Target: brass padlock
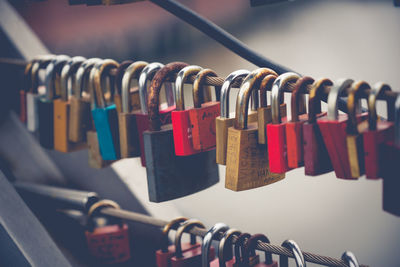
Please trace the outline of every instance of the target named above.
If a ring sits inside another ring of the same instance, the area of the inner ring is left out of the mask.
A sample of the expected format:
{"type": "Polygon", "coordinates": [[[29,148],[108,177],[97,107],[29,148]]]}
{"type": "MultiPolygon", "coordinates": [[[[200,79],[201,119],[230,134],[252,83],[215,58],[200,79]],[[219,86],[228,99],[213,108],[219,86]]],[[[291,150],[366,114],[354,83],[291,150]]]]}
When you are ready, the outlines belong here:
{"type": "Polygon", "coordinates": [[[240,88],[236,103],[236,113],[234,125],[228,129],[227,161],[225,187],[232,190],[237,191],[245,190],[270,184],[281,180],[286,176],[283,174],[274,174],[270,173],[267,149],[263,146],[258,145],[258,132],[257,123],[248,125],[248,104],[250,96],[253,91],[258,89],[261,82],[264,77],[275,72],[267,68],[261,68],[254,71],[247,76],[243,82],[240,88]]]}

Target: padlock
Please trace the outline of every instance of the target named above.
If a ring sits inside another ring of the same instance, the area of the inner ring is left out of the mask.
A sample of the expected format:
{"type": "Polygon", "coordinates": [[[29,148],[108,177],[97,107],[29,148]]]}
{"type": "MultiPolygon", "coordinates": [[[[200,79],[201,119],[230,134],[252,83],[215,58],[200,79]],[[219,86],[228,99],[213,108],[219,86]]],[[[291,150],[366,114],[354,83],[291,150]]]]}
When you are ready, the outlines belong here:
{"type": "Polygon", "coordinates": [[[229,230],[229,226],[223,223],[216,223],[213,227],[209,229],[206,234],[203,238],[201,249],[201,266],[204,267],[219,267],[219,262],[218,258],[214,260],[215,256],[215,251],[211,253],[211,250],[215,250],[213,249],[215,248],[211,247],[211,243],[213,240],[214,236],[222,234],[229,230]]]}
{"type": "Polygon", "coordinates": [[[56,56],[46,68],[46,72],[45,83],[46,91],[45,95],[40,98],[38,104],[39,123],[38,127],[39,141],[41,145],[45,148],[49,149],[53,149],[54,145],[54,104],[53,100],[58,97],[56,93],[58,88],[60,87],[60,74],[62,67],[66,64],[70,57],[64,55],[60,55],[56,56]]]}
{"type": "Polygon", "coordinates": [[[19,92],[19,118],[22,123],[26,123],[27,117],[26,96],[27,90],[28,92],[32,85],[32,78],[31,73],[32,75],[32,69],[33,61],[29,61],[25,67],[24,72],[24,78],[23,87],[19,92]]]}
{"type": "Polygon", "coordinates": [[[376,108],[376,99],[391,89],[389,85],[380,82],[375,84],[371,90],[368,99],[368,129],[363,134],[364,153],[365,169],[366,179],[377,179],[381,177],[381,169],[379,159],[379,146],[383,143],[394,139],[394,101],[387,100],[387,112],[388,120],[386,121],[378,120],[376,108]]]}
{"type": "Polygon", "coordinates": [[[250,257],[249,260],[249,264],[245,263],[244,260],[245,249],[245,245],[247,241],[251,236],[251,235],[247,233],[244,233],[240,234],[234,245],[235,262],[232,267],[246,267],[254,265],[259,263],[259,256],[257,255],[254,257],[250,257]]]}
{"type": "Polygon", "coordinates": [[[352,84],[354,81],[350,79],[340,79],[331,87],[328,96],[328,108],[327,117],[320,118],[317,122],[325,144],[334,170],[337,178],[348,179],[353,179],[351,174],[346,142],[346,123],[348,119],[347,114],[339,115],[337,103],[339,98],[352,84]]]}
{"type": "Polygon", "coordinates": [[[79,147],[69,142],[68,138],[69,128],[70,106],[68,87],[68,83],[69,79],[72,75],[86,59],[83,57],[78,56],[70,59],[63,67],[61,71],[60,83],[61,97],[53,101],[54,105],[54,149],[61,152],[68,152],[80,148],[84,148],[84,146],[79,147]]]}
{"type": "Polygon", "coordinates": [[[347,251],[343,253],[341,259],[345,262],[347,266],[352,267],[359,267],[359,264],[357,259],[353,253],[349,251],[347,251]]]}
{"type": "Polygon", "coordinates": [[[301,97],[307,93],[307,87],[313,83],[314,79],[310,77],[306,76],[301,78],[296,81],[295,88],[292,92],[291,101],[291,120],[286,123],[286,140],[287,150],[288,168],[292,169],[300,167],[304,165],[303,148],[303,132],[302,127],[304,123],[308,118],[308,114],[304,114],[299,117],[299,105],[301,97]]]}
{"type": "Polygon", "coordinates": [[[105,99],[102,87],[104,83],[104,79],[111,69],[119,67],[116,61],[109,59],[105,59],[105,60],[98,62],[91,71],[90,75],[93,80],[93,88],[94,92],[91,104],[91,110],[94,123],[96,130],[101,155],[104,160],[117,160],[120,156],[119,132],[118,129],[118,116],[115,104],[106,104],[107,100],[105,99]]]}
{"type": "Polygon", "coordinates": [[[199,66],[191,65],[183,68],[177,75],[175,83],[176,109],[171,112],[171,116],[173,132],[175,152],[176,156],[187,156],[202,152],[199,150],[195,150],[193,146],[192,135],[192,129],[189,116],[189,109],[185,109],[184,98],[184,84],[190,76],[195,75],[203,69],[199,66]]]}
{"type": "MultiPolygon", "coordinates": [[[[132,98],[130,94],[131,82],[134,77],[138,77],[140,73],[149,63],[142,61],[138,61],[133,63],[127,67],[122,77],[121,92],[122,99],[121,106],[122,110],[119,114],[119,126],[120,144],[121,158],[125,158],[134,157],[140,156],[140,146],[135,113],[140,112],[140,106],[131,105],[132,98]]],[[[116,79],[116,84],[118,81],[116,79]]]]}
{"type": "Polygon", "coordinates": [[[90,104],[89,83],[90,78],[89,75],[91,70],[97,62],[102,60],[99,58],[90,58],[81,64],[75,73],[72,85],[72,90],[70,100],[70,113],[68,127],[68,141],[75,143],[81,143],[86,141],[86,132],[94,128],[92,120],[90,104]]]}
{"type": "Polygon", "coordinates": [[[385,211],[397,216],[400,216],[400,195],[398,191],[400,187],[399,170],[400,148],[400,96],[397,96],[395,104],[395,118],[394,129],[395,133],[394,140],[386,142],[380,145],[380,152],[379,163],[381,167],[381,175],[383,179],[383,208],[385,211]]]}
{"type": "MultiPolygon", "coordinates": [[[[140,151],[141,163],[144,168],[146,165],[146,160],[144,151],[144,147],[143,132],[149,129],[148,110],[148,94],[147,83],[148,79],[152,78],[157,71],[161,69],[164,65],[158,62],[154,62],[149,64],[144,68],[139,77],[139,91],[141,108],[141,112],[135,112],[136,121],[140,147],[140,151]]],[[[167,108],[160,111],[160,118],[162,125],[171,123],[171,113],[175,108],[174,104],[167,108]]],[[[168,86],[164,86],[165,90],[171,83],[167,83],[168,86]]]]}
{"type": "Polygon", "coordinates": [[[361,94],[366,90],[370,89],[370,87],[367,83],[363,81],[358,82],[354,83],[348,96],[347,103],[348,115],[348,119],[346,129],[346,140],[348,156],[350,166],[351,178],[356,179],[363,175],[365,171],[364,154],[364,150],[362,133],[367,130],[367,120],[365,123],[359,124],[359,121],[366,119],[368,114],[366,113],[359,116],[357,114],[357,105],[360,110],[361,108],[361,94]]]}
{"type": "Polygon", "coordinates": [[[271,107],[272,123],[267,124],[266,130],[267,134],[268,156],[270,160],[270,171],[273,173],[284,173],[289,170],[287,158],[286,135],[286,126],[287,118],[282,119],[280,108],[280,99],[283,94],[283,89],[287,83],[294,83],[301,77],[297,74],[292,72],[288,72],[281,75],[277,78],[273,84],[271,91],[271,107]]]}
{"type": "Polygon", "coordinates": [[[303,135],[304,157],[305,175],[314,176],[329,172],[333,170],[330,158],[319,128],[317,122],[317,115],[319,119],[327,114],[321,112],[321,100],[323,96],[325,88],[334,84],[328,79],[320,79],[312,85],[309,95],[309,104],[308,121],[303,124],[303,135]]]}
{"type": "Polygon", "coordinates": [[[146,162],[148,162],[146,167],[149,195],[150,201],[155,202],[159,202],[174,199],[200,191],[209,187],[215,184],[219,181],[218,168],[215,159],[215,150],[212,150],[185,157],[177,156],[175,154],[173,133],[171,124],[163,125],[163,115],[159,114],[159,95],[163,82],[175,76],[183,67],[188,65],[184,63],[176,62],[167,65],[157,72],[152,81],[150,91],[148,102],[149,112],[148,118],[149,130],[143,133],[146,162]]]}
{"type": "Polygon", "coordinates": [[[250,96],[253,90],[257,90],[262,80],[265,76],[275,72],[266,68],[261,68],[252,72],[246,77],[241,86],[238,95],[236,103],[236,112],[234,126],[228,129],[227,156],[225,187],[234,191],[241,191],[267,185],[281,180],[285,177],[284,174],[272,174],[270,171],[267,151],[265,147],[258,145],[258,135],[257,123],[247,124],[248,105],[250,96]]]}
{"type": "Polygon", "coordinates": [[[250,264],[251,262],[250,258],[258,257],[257,256],[256,251],[256,247],[259,241],[266,243],[270,243],[269,239],[264,235],[262,234],[256,234],[252,236],[251,236],[247,242],[245,247],[244,260],[245,264],[248,264],[248,266],[261,267],[278,267],[278,262],[273,260],[272,255],[272,253],[266,252],[265,253],[265,261],[263,262],[259,262],[255,264],[250,264]]]}
{"type": "MultiPolygon", "coordinates": [[[[277,76],[278,75],[272,74],[265,77],[261,83],[260,88],[260,106],[258,109],[258,144],[267,144],[266,125],[272,121],[271,105],[267,105],[267,91],[271,91],[272,86],[277,76]]],[[[287,112],[286,103],[285,105],[284,101],[283,93],[280,99],[280,111],[283,118],[287,116],[286,112],[287,112]]]]}
{"type": "MultiPolygon", "coordinates": [[[[213,70],[209,69],[203,69],[197,74],[193,84],[193,100],[194,108],[189,110],[189,120],[191,125],[192,133],[192,144],[194,149],[197,150],[204,151],[208,149],[214,149],[216,145],[215,119],[220,115],[220,103],[218,100],[214,101],[204,102],[204,97],[202,97],[202,93],[208,89],[203,85],[205,77],[217,77],[217,74],[213,70]]],[[[215,87],[216,94],[221,88],[215,87]]]]}
{"type": "MultiPolygon", "coordinates": [[[[133,61],[131,60],[126,60],[122,62],[121,62],[118,67],[116,71],[115,77],[114,81],[115,80],[112,92],[113,92],[113,100],[116,107],[117,112],[119,115],[122,111],[122,95],[121,91],[122,85],[122,79],[124,74],[127,67],[133,63],[133,61]]],[[[138,92],[137,93],[137,97],[139,97],[138,92]]]]}
{"type": "MultiPolygon", "coordinates": [[[[177,229],[174,242],[175,246],[175,256],[171,258],[171,267],[184,267],[201,266],[201,254],[202,250],[201,245],[200,243],[193,244],[191,249],[184,251],[182,249],[181,239],[184,232],[189,230],[194,227],[205,228],[205,226],[199,221],[190,219],[186,221],[177,229]]],[[[192,235],[191,238],[195,236],[192,235]]]]}
{"type": "Polygon", "coordinates": [[[131,256],[130,247],[129,233],[127,224],[123,223],[122,220],[104,216],[99,214],[99,211],[103,208],[111,208],[120,209],[119,205],[113,201],[109,200],[102,200],[92,205],[88,213],[88,225],[85,234],[90,255],[92,256],[97,265],[100,264],[113,264],[125,262],[129,260],[131,256]]]}
{"type": "Polygon", "coordinates": [[[218,255],[218,257],[219,267],[233,267],[235,263],[235,258],[233,257],[232,248],[233,248],[232,239],[234,236],[238,237],[241,233],[241,231],[231,228],[225,232],[223,236],[219,242],[218,255]]]}
{"type": "Polygon", "coordinates": [[[31,86],[26,94],[27,118],[27,129],[32,132],[36,133],[38,129],[39,125],[38,104],[40,96],[38,91],[39,83],[39,73],[40,69],[46,68],[48,66],[55,56],[51,55],[46,56],[42,56],[38,58],[33,60],[33,63],[31,71],[31,80],[32,78],[31,86]]]}
{"type": "MultiPolygon", "coordinates": [[[[297,267],[305,267],[306,265],[303,254],[300,249],[296,242],[295,242],[292,240],[285,240],[282,244],[281,246],[291,250],[292,254],[293,253],[296,264],[297,267]]],[[[279,259],[279,266],[282,267],[289,267],[289,263],[288,258],[289,257],[281,255],[279,259]]]]}

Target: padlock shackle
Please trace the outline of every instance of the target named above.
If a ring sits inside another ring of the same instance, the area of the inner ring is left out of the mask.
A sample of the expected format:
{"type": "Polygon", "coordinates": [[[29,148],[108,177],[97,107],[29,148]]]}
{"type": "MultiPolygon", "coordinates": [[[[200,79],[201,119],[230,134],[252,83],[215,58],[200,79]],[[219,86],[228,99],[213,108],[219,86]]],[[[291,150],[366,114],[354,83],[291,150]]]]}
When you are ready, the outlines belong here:
{"type": "Polygon", "coordinates": [[[32,86],[32,71],[33,61],[29,61],[27,65],[25,66],[24,73],[24,82],[22,90],[26,92],[29,92],[32,86]]]}
{"type": "Polygon", "coordinates": [[[222,232],[225,233],[228,229],[229,231],[229,226],[223,223],[217,223],[211,228],[210,228],[203,238],[201,249],[202,267],[208,267],[210,266],[209,261],[209,252],[213,238],[216,234],[218,234],[222,232]]]}
{"type": "MultiPolygon", "coordinates": [[[[109,59],[105,59],[95,64],[93,74],[93,86],[94,92],[96,96],[94,99],[94,103],[95,107],[105,108],[107,105],[106,101],[102,87],[103,83],[103,79],[107,76],[105,75],[110,75],[110,69],[117,68],[118,68],[119,64],[115,60],[109,59]]],[[[110,85],[108,86],[109,92],[107,93],[111,94],[111,89],[110,89],[112,82],[113,81],[110,81],[110,85]]]]}
{"type": "Polygon", "coordinates": [[[56,90],[56,83],[59,82],[59,76],[56,75],[61,73],[60,72],[63,66],[69,61],[70,57],[69,57],[65,55],[58,55],[48,64],[46,68],[45,81],[45,98],[48,102],[55,98],[56,90]]]}
{"type": "MultiPolygon", "coordinates": [[[[297,244],[297,243],[292,240],[286,240],[280,245],[292,251],[296,264],[297,267],[306,267],[306,263],[304,259],[303,252],[302,254],[301,250],[297,244]]],[[[281,267],[287,267],[289,266],[288,261],[288,257],[286,256],[281,255],[279,259],[280,260],[279,265],[281,267]]]]}
{"type": "Polygon", "coordinates": [[[327,116],[328,120],[329,120],[333,121],[338,119],[338,100],[343,94],[351,85],[354,81],[355,80],[349,79],[338,79],[333,85],[330,89],[327,102],[328,106],[327,116]]]}
{"type": "Polygon", "coordinates": [[[177,111],[181,111],[185,110],[184,97],[184,84],[189,77],[198,73],[203,69],[202,67],[195,65],[189,65],[180,70],[178,74],[177,75],[175,82],[175,95],[176,109],[177,111]]]}
{"type": "MultiPolygon", "coordinates": [[[[87,215],[87,224],[90,231],[93,231],[93,229],[91,229],[92,224],[91,223],[94,217],[95,217],[99,214],[101,209],[105,208],[109,208],[120,209],[120,208],[119,204],[112,200],[107,199],[103,199],[93,204],[92,205],[89,209],[87,215]]],[[[121,219],[119,219],[119,226],[122,227],[123,225],[123,220],[121,219]]]]}
{"type": "Polygon", "coordinates": [[[359,81],[357,82],[352,84],[351,90],[350,91],[348,95],[347,103],[348,115],[348,119],[346,128],[346,132],[349,134],[356,135],[359,133],[357,126],[358,125],[357,116],[358,110],[361,110],[361,97],[364,91],[370,89],[370,87],[368,83],[364,81],[359,81]]]}
{"type": "Polygon", "coordinates": [[[122,95],[122,91],[121,93],[122,87],[122,80],[126,70],[134,61],[130,60],[126,60],[122,62],[121,62],[118,68],[117,68],[115,76],[115,80],[113,90],[113,95],[122,95]]]}
{"type": "Polygon", "coordinates": [[[400,95],[398,95],[395,102],[395,121],[394,125],[395,129],[395,144],[400,147],[400,95]]]}
{"type": "Polygon", "coordinates": [[[130,106],[129,102],[130,98],[130,91],[132,79],[139,76],[142,71],[148,64],[147,62],[143,61],[138,61],[131,64],[127,67],[123,73],[121,87],[121,96],[122,112],[124,113],[128,113],[130,112],[129,108],[130,106]]]}
{"type": "Polygon", "coordinates": [[[294,89],[292,93],[291,100],[291,122],[298,122],[299,120],[300,108],[300,100],[302,106],[305,106],[305,95],[307,92],[308,86],[314,83],[314,79],[313,78],[308,76],[305,76],[298,79],[295,84],[294,89]]]}
{"type": "Polygon", "coordinates": [[[300,77],[297,73],[291,72],[287,72],[283,74],[279,75],[273,84],[271,91],[271,109],[272,123],[275,124],[279,124],[283,121],[282,120],[280,112],[280,99],[283,97],[284,89],[287,83],[293,83],[297,81],[300,77]]]}
{"type": "Polygon", "coordinates": [[[234,126],[237,129],[247,129],[248,112],[248,108],[250,96],[254,90],[258,90],[261,82],[264,77],[270,74],[277,74],[273,70],[266,68],[258,68],[247,75],[247,76],[242,83],[241,87],[240,87],[236,102],[236,106],[234,126]]]}
{"type": "Polygon", "coordinates": [[[244,233],[240,234],[234,245],[234,251],[235,259],[235,263],[243,263],[242,259],[244,254],[244,243],[252,236],[248,233],[244,233]]]}
{"type": "Polygon", "coordinates": [[[39,73],[40,69],[46,69],[50,62],[57,56],[53,55],[46,55],[44,56],[39,56],[36,58],[32,60],[33,64],[31,70],[31,77],[32,81],[31,82],[32,84],[29,90],[30,93],[38,94],[39,78],[39,73]]]}
{"type": "Polygon", "coordinates": [[[149,131],[159,131],[161,128],[161,123],[159,111],[160,97],[160,91],[162,86],[164,82],[174,77],[181,70],[189,64],[182,62],[174,62],[166,65],[158,71],[154,76],[152,80],[150,88],[148,101],[149,119],[149,131]]]}
{"type": "MultiPolygon", "coordinates": [[[[207,77],[216,77],[218,76],[216,72],[211,69],[203,69],[199,72],[198,72],[193,83],[193,102],[194,108],[201,108],[201,105],[205,102],[204,95],[206,92],[207,89],[210,94],[210,86],[205,86],[204,84],[206,76],[207,77]]],[[[215,92],[216,96],[217,94],[218,87],[214,86],[215,92]]]]}
{"type": "Polygon", "coordinates": [[[222,267],[226,267],[226,261],[230,260],[232,258],[227,258],[227,251],[230,251],[229,256],[233,256],[232,253],[232,239],[235,235],[237,237],[242,233],[239,230],[231,228],[225,232],[223,236],[219,242],[218,256],[219,262],[219,266],[222,267]]]}
{"type": "Polygon", "coordinates": [[[350,267],[359,267],[359,264],[357,259],[353,253],[349,251],[345,251],[342,255],[342,260],[350,267]]]}
{"type": "Polygon", "coordinates": [[[225,79],[223,84],[221,88],[220,112],[220,117],[223,118],[229,118],[229,102],[230,90],[232,85],[236,80],[241,79],[242,79],[250,73],[250,71],[242,69],[241,70],[237,70],[229,74],[225,79]]]}
{"type": "Polygon", "coordinates": [[[317,120],[317,114],[321,113],[321,104],[322,96],[324,95],[324,91],[327,86],[332,86],[333,82],[329,79],[325,78],[321,78],[315,82],[314,83],[311,87],[311,89],[309,95],[309,102],[308,109],[309,107],[308,116],[308,122],[311,123],[315,123],[317,120]]]}
{"type": "MultiPolygon", "coordinates": [[[[253,234],[248,240],[245,247],[245,252],[243,256],[243,260],[245,264],[249,264],[250,262],[250,256],[254,257],[255,255],[256,257],[256,248],[259,240],[260,241],[266,243],[270,243],[270,241],[267,236],[266,236],[262,234],[253,234]]],[[[273,263],[272,254],[273,253],[265,252],[265,260],[266,264],[271,264],[273,263]]]]}
{"type": "MultiPolygon", "coordinates": [[[[68,101],[69,97],[68,86],[68,80],[76,71],[80,66],[86,59],[86,58],[80,56],[76,56],[74,57],[73,57],[62,67],[60,81],[61,99],[64,101],[68,101]]],[[[73,85],[73,80],[72,83],[73,85]]]]}
{"type": "MultiPolygon", "coordinates": [[[[90,82],[89,84],[90,75],[88,76],[86,75],[90,74],[91,69],[95,66],[96,63],[102,60],[103,59],[97,58],[90,58],[85,61],[80,65],[75,73],[75,76],[72,88],[72,95],[74,95],[76,99],[81,99],[83,91],[85,84],[89,87],[91,86],[90,82]]],[[[90,92],[90,88],[88,88],[89,93],[92,93],[90,92]]]]}
{"type": "Polygon", "coordinates": [[[175,248],[175,256],[178,258],[182,258],[183,255],[181,241],[183,233],[186,232],[192,228],[196,226],[196,227],[205,228],[204,224],[197,220],[192,219],[188,219],[190,220],[187,220],[180,225],[176,231],[174,242],[175,248]]]}
{"type": "MultiPolygon", "coordinates": [[[[264,108],[268,106],[267,99],[267,91],[270,91],[275,80],[276,80],[277,76],[278,75],[274,75],[270,74],[272,75],[267,75],[262,81],[260,85],[260,107],[262,107],[264,108]]],[[[281,96],[280,103],[282,104],[284,102],[283,95],[281,96]]]]}
{"type": "MultiPolygon", "coordinates": [[[[392,91],[391,87],[383,82],[379,82],[374,85],[370,91],[368,98],[368,114],[369,130],[375,130],[377,129],[377,125],[378,117],[376,109],[376,100],[386,92],[388,91],[392,91]]],[[[394,101],[396,100],[387,100],[387,111],[388,121],[394,121],[394,101]]]]}
{"type": "Polygon", "coordinates": [[[155,62],[148,64],[142,71],[139,77],[138,85],[139,89],[139,93],[141,109],[142,114],[148,114],[148,95],[147,84],[147,80],[151,78],[152,74],[154,74],[159,70],[164,67],[164,64],[158,62],[155,62]]]}
{"type": "Polygon", "coordinates": [[[168,252],[169,240],[168,235],[171,229],[177,228],[183,222],[187,221],[188,219],[185,217],[179,217],[172,220],[165,225],[162,231],[163,236],[162,241],[161,247],[161,251],[164,253],[168,252]]]}

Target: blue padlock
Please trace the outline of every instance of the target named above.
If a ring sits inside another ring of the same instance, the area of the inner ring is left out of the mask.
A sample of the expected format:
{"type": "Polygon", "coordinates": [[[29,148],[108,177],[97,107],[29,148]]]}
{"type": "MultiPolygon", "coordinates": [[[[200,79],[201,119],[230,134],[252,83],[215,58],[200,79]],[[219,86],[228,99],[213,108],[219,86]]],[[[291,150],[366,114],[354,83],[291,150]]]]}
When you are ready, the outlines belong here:
{"type": "Polygon", "coordinates": [[[91,99],[91,107],[92,115],[97,135],[101,155],[104,160],[116,160],[120,158],[119,130],[118,123],[118,114],[116,109],[116,105],[112,103],[111,90],[110,91],[112,79],[110,75],[110,70],[118,67],[120,65],[115,61],[108,58],[97,63],[94,68],[92,68],[90,75],[90,83],[89,87],[91,99]],[[103,90],[103,85],[107,85],[107,89],[105,93],[103,90]],[[106,80],[107,75],[109,78],[108,84],[106,80]],[[105,95],[110,96],[105,99],[105,95]]]}

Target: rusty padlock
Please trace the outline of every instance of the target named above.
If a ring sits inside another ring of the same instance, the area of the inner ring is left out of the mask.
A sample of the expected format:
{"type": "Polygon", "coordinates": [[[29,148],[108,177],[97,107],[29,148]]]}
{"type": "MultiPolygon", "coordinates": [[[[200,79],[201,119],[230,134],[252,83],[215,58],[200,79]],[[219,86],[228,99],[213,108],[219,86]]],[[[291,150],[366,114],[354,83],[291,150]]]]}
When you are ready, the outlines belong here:
{"type": "Polygon", "coordinates": [[[309,104],[308,121],[303,124],[303,133],[304,157],[305,175],[314,176],[329,172],[333,170],[331,161],[320,130],[316,120],[326,115],[326,112],[322,113],[321,110],[321,100],[323,96],[325,88],[333,85],[332,81],[328,79],[320,79],[312,85],[309,96],[309,104]]]}
{"type": "MultiPolygon", "coordinates": [[[[121,158],[125,158],[134,157],[140,156],[140,146],[138,133],[135,113],[140,112],[140,105],[138,106],[131,102],[132,100],[130,91],[132,79],[139,76],[141,72],[149,63],[142,61],[138,61],[133,63],[127,67],[122,76],[121,91],[122,100],[121,105],[121,111],[119,114],[119,132],[120,144],[121,158]]],[[[118,78],[115,82],[118,83],[118,78]]]]}
{"type": "Polygon", "coordinates": [[[213,227],[209,229],[209,230],[203,238],[201,249],[201,266],[204,267],[219,267],[219,262],[218,258],[214,260],[215,256],[215,249],[211,246],[211,242],[212,242],[214,237],[218,234],[223,234],[227,231],[229,230],[229,226],[223,223],[216,223],[213,227]]]}
{"type": "Polygon", "coordinates": [[[235,263],[235,259],[233,256],[232,248],[233,250],[232,238],[236,236],[237,238],[241,233],[241,231],[231,228],[225,232],[223,236],[219,242],[218,253],[218,259],[219,267],[233,267],[235,263]]]}
{"type": "Polygon", "coordinates": [[[250,73],[243,82],[240,88],[236,103],[236,112],[234,126],[228,129],[227,156],[225,187],[234,191],[241,191],[267,185],[281,180],[285,177],[284,174],[272,174],[270,170],[267,150],[258,144],[258,135],[257,123],[248,124],[248,110],[249,98],[253,91],[258,89],[262,79],[266,76],[274,72],[267,68],[260,68],[250,73]]]}
{"type": "MultiPolygon", "coordinates": [[[[290,250],[291,250],[294,255],[294,257],[296,264],[297,267],[305,267],[306,265],[303,254],[300,249],[296,242],[295,242],[292,240],[286,240],[282,243],[281,247],[282,246],[290,250]]],[[[288,258],[287,256],[283,256],[281,255],[279,259],[279,266],[282,267],[289,267],[289,263],[288,258]]]]}
{"type": "Polygon", "coordinates": [[[253,263],[252,262],[251,258],[255,258],[259,256],[256,253],[256,247],[259,241],[266,243],[270,243],[268,237],[262,234],[255,234],[250,237],[247,242],[245,248],[244,259],[244,263],[248,265],[246,266],[261,267],[278,267],[278,262],[273,260],[272,255],[273,254],[269,252],[265,252],[265,261],[261,262],[253,263]]]}

